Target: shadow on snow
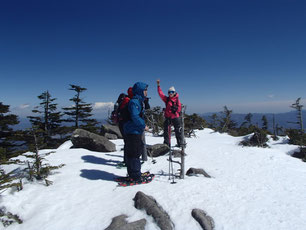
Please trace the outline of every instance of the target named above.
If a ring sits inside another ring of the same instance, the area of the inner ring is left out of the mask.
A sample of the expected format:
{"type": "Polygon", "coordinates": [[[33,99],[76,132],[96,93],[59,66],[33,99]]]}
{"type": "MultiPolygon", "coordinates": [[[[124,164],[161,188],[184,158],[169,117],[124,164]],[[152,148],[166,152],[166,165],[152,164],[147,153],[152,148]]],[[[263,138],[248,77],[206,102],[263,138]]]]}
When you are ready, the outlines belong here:
{"type": "Polygon", "coordinates": [[[100,170],[96,170],[90,169],[92,170],[86,169],[82,169],[81,172],[80,176],[87,179],[92,180],[99,180],[114,181],[114,178],[119,176],[115,175],[115,174],[100,170]]]}
{"type": "Polygon", "coordinates": [[[98,157],[91,155],[84,155],[86,156],[82,156],[82,159],[86,162],[96,164],[100,164],[112,166],[116,166],[120,161],[112,160],[107,160],[103,158],[98,157]]]}

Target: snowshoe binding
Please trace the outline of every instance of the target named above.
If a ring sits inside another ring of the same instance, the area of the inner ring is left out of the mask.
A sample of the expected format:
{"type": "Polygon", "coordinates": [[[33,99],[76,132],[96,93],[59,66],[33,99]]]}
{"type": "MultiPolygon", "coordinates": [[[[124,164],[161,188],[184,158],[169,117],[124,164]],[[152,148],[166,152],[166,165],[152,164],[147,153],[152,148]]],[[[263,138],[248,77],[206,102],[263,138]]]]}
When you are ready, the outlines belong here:
{"type": "Polygon", "coordinates": [[[150,183],[154,178],[156,176],[153,174],[148,174],[150,175],[142,176],[138,179],[135,180],[135,179],[130,178],[124,181],[118,182],[118,186],[126,187],[129,186],[144,184],[150,183]]]}

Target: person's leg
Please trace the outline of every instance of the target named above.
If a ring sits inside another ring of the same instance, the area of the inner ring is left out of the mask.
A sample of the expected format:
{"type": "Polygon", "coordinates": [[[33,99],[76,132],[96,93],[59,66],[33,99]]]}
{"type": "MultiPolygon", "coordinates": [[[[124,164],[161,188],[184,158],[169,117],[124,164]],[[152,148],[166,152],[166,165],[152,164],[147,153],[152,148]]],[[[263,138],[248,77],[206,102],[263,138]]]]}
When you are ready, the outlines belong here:
{"type": "Polygon", "coordinates": [[[126,144],[123,126],[125,124],[121,121],[119,121],[119,129],[121,134],[123,138],[124,145],[123,150],[124,154],[123,155],[123,163],[126,164],[126,157],[127,159],[126,155],[125,146],[126,144]]]}
{"type": "Polygon", "coordinates": [[[169,131],[169,127],[171,124],[171,120],[169,118],[165,118],[164,125],[164,144],[168,144],[166,145],[170,146],[170,139],[169,135],[171,134],[169,131]]]}
{"type": "Polygon", "coordinates": [[[181,125],[181,119],[179,118],[175,118],[171,120],[173,121],[172,122],[174,126],[176,139],[177,141],[177,145],[180,146],[181,146],[181,145],[183,142],[182,130],[181,125]]]}
{"type": "Polygon", "coordinates": [[[127,170],[129,177],[136,180],[140,179],[141,175],[141,168],[140,157],[142,154],[144,148],[143,145],[142,139],[142,135],[130,134],[131,135],[126,135],[126,144],[127,164],[127,170]]]}

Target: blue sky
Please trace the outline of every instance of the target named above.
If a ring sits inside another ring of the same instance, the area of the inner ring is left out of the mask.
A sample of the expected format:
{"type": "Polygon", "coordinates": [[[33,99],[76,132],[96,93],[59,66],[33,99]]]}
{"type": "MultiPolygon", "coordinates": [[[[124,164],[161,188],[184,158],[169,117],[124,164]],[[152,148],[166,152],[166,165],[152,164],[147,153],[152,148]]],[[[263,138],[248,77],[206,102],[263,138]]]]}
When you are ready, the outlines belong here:
{"type": "MultiPolygon", "coordinates": [[[[290,110],[289,105],[302,96],[302,103],[306,104],[306,8],[306,1],[302,0],[222,0],[153,0],[130,0],[88,1],[43,0],[35,1],[11,0],[0,2],[0,75],[1,79],[0,92],[0,101],[11,106],[11,110],[21,115],[27,114],[31,108],[39,103],[37,96],[47,90],[57,99],[58,107],[70,106],[69,98],[73,97],[73,92],[68,89],[70,84],[76,84],[89,89],[82,95],[86,102],[101,105],[114,102],[119,94],[139,80],[148,83],[152,106],[164,106],[157,94],[156,79],[160,79],[164,93],[172,84],[179,93],[182,103],[187,105],[187,113],[197,113],[222,111],[225,104],[236,112],[285,112],[290,110]]],[[[97,114],[106,110],[96,108],[97,114]]]]}

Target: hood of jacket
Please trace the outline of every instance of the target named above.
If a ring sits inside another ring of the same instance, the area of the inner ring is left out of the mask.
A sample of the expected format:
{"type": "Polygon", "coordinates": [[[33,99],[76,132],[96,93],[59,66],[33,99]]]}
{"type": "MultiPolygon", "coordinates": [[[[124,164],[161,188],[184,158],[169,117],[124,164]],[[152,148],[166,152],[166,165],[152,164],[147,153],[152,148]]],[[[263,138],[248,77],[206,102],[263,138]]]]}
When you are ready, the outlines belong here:
{"type": "Polygon", "coordinates": [[[138,82],[134,84],[133,89],[133,95],[136,96],[142,100],[144,100],[145,97],[143,91],[149,86],[145,83],[141,82],[138,82]]]}

